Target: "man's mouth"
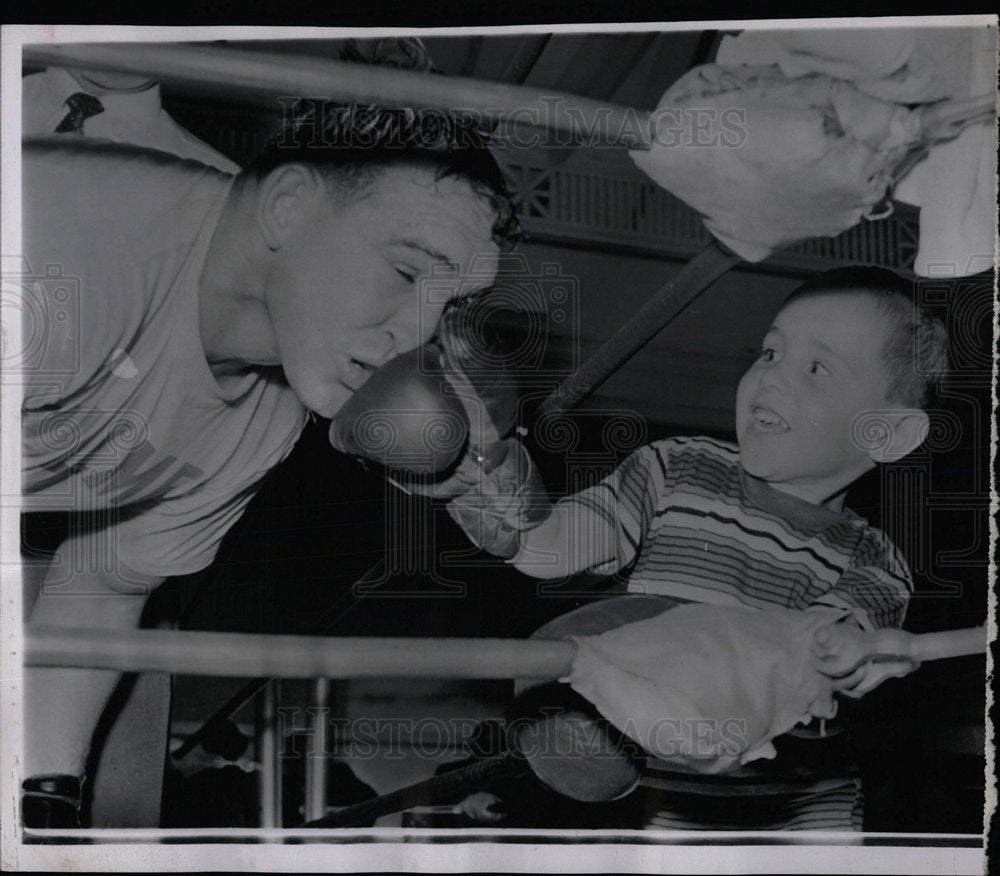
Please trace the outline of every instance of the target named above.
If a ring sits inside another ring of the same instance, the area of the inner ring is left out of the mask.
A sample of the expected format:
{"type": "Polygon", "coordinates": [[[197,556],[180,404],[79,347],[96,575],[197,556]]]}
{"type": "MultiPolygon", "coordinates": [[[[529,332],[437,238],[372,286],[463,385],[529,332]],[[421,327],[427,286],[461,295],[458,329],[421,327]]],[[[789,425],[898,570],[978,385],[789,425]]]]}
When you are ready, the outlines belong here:
{"type": "Polygon", "coordinates": [[[371,375],[377,368],[374,364],[352,357],[347,360],[348,361],[342,372],[342,382],[353,391],[360,389],[367,381],[371,375]]]}
{"type": "Polygon", "coordinates": [[[754,405],[751,409],[751,421],[754,427],[759,431],[771,433],[779,433],[788,431],[790,427],[783,418],[770,408],[758,405],[754,405]]]}

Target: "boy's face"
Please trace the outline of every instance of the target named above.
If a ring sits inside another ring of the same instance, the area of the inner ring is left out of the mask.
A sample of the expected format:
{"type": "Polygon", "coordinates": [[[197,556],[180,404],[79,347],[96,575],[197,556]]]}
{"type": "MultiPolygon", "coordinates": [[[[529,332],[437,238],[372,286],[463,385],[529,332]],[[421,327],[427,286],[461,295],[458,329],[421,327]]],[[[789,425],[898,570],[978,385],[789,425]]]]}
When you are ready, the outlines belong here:
{"type": "Polygon", "coordinates": [[[495,263],[469,270],[477,256],[496,256],[498,248],[491,238],[493,215],[489,205],[462,179],[447,176],[437,181],[432,169],[399,165],[377,176],[363,196],[343,205],[330,196],[311,201],[295,216],[294,235],[284,244],[267,283],[266,302],[277,354],[290,386],[306,406],[325,417],[332,417],[379,365],[429,340],[450,297],[463,297],[494,282],[495,263]]]}
{"type": "Polygon", "coordinates": [[[762,344],[762,354],[741,380],[737,393],[736,424],[742,464],[747,473],[763,479],[779,490],[817,504],[827,502],[873,465],[870,456],[852,437],[852,424],[860,413],[893,407],[886,399],[888,376],[881,354],[889,324],[872,298],[860,292],[811,296],[791,303],[778,313],[762,344]]]}

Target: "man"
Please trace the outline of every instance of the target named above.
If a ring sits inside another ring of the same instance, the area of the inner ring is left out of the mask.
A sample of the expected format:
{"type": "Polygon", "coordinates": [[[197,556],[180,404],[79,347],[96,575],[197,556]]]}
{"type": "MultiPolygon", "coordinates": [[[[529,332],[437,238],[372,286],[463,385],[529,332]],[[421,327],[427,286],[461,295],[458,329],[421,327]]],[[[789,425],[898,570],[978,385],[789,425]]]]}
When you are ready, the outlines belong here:
{"type": "MultiPolygon", "coordinates": [[[[53,67],[22,78],[22,136],[57,133],[70,138],[85,136],[146,147],[196,161],[229,174],[237,174],[241,167],[181,127],[162,107],[159,82],[147,76],[105,71],[75,70],[53,67]]],[[[107,737],[102,744],[102,758],[109,764],[134,761],[134,751],[148,751],[153,756],[165,746],[170,699],[170,678],[160,673],[144,673],[134,679],[126,704],[115,722],[116,732],[107,737]]],[[[144,776],[142,787],[149,789],[145,806],[139,804],[127,783],[111,782],[111,768],[91,788],[97,803],[93,813],[95,822],[150,824],[159,808],[159,783],[144,776]]],[[[41,567],[33,563],[27,583],[32,590],[38,586],[41,567]]],[[[169,622],[161,621],[159,626],[169,626],[169,622]]]]}
{"type": "MultiPolygon", "coordinates": [[[[30,613],[31,623],[113,629],[137,624],[147,594],[169,576],[192,573],[209,566],[222,538],[249,502],[262,477],[290,451],[310,410],[331,418],[379,365],[429,339],[449,301],[442,289],[442,271],[453,278],[454,299],[490,285],[492,278],[479,260],[473,283],[468,278],[470,264],[512,241],[517,225],[499,168],[475,130],[439,114],[306,106],[309,134],[287,131],[256,163],[235,177],[140,148],[53,136],[26,142],[23,153],[24,240],[27,262],[40,279],[23,287],[38,298],[36,312],[53,315],[23,364],[24,493],[26,509],[63,507],[86,515],[86,522],[61,547],[30,613]],[[79,309],[52,307],[52,277],[79,300],[79,309]],[[433,271],[435,296],[424,295],[420,280],[433,271]]],[[[90,735],[119,674],[112,672],[32,669],[25,674],[25,824],[58,826],[76,823],[90,735]]]]}

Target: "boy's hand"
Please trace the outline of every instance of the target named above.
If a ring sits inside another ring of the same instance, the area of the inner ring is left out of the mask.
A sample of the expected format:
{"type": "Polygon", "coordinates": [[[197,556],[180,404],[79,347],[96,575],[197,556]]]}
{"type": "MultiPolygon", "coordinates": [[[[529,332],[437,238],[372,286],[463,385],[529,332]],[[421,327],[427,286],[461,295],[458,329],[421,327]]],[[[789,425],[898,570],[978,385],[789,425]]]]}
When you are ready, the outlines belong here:
{"type": "Polygon", "coordinates": [[[495,795],[488,792],[477,792],[465,798],[456,808],[467,817],[474,821],[481,823],[493,823],[502,820],[505,816],[503,811],[504,805],[502,800],[495,795]]]}
{"type": "Polygon", "coordinates": [[[514,558],[520,550],[520,533],[535,527],[550,515],[551,507],[545,488],[527,451],[520,442],[513,438],[490,447],[500,449],[503,455],[496,464],[487,458],[481,458],[477,479],[465,492],[454,497],[448,504],[449,514],[476,546],[496,556],[506,559],[514,558]]]}
{"type": "Polygon", "coordinates": [[[890,629],[867,632],[855,624],[848,621],[828,625],[815,632],[813,650],[813,664],[818,671],[833,678],[833,690],[853,698],[859,698],[872,690],[888,678],[905,676],[918,667],[919,663],[907,655],[906,634],[890,629]]]}

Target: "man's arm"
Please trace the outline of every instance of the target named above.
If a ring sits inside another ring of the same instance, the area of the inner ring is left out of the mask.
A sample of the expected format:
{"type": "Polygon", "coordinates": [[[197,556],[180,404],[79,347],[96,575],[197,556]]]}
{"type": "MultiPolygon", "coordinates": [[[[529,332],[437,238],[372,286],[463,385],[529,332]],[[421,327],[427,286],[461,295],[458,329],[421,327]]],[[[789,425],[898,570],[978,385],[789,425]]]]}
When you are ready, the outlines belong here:
{"type": "MultiPolygon", "coordinates": [[[[38,598],[30,612],[30,623],[98,629],[121,629],[138,626],[147,595],[165,579],[134,572],[117,562],[109,530],[100,530],[69,538],[62,544],[45,577],[38,598]],[[104,556],[112,561],[96,571],[92,566],[104,556]]],[[[25,777],[55,774],[81,776],[97,722],[121,674],[115,671],[39,668],[26,669],[23,698],[26,733],[25,777]]]]}

